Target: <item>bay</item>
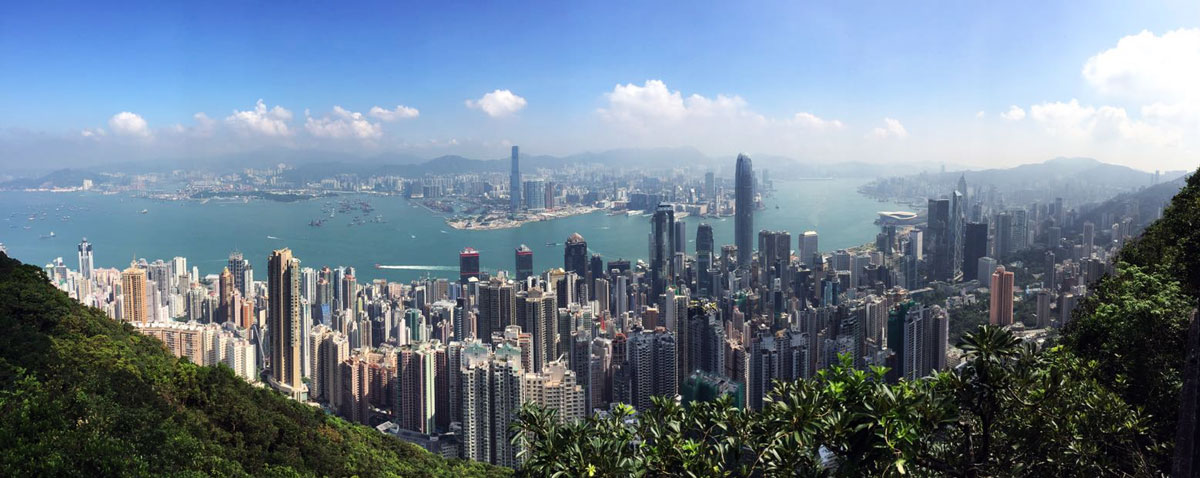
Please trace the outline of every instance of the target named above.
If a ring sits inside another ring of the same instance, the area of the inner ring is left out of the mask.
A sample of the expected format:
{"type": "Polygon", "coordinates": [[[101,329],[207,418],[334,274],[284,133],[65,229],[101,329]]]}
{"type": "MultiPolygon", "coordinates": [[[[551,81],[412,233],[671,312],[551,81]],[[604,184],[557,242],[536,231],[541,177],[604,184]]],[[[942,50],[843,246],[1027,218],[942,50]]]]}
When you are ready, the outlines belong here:
{"type": "MultiPolygon", "coordinates": [[[[644,260],[648,252],[649,216],[609,215],[603,212],[527,224],[519,228],[487,231],[456,230],[446,225],[443,218],[399,196],[347,195],[335,198],[369,202],[374,209],[366,219],[379,215],[387,222],[349,226],[354,213],[329,216],[325,199],[286,203],[269,201],[164,201],[88,192],[67,193],[0,191],[0,239],[13,257],[28,263],[45,264],[60,256],[72,270],[77,267],[76,246],[84,236],[94,245],[96,267],[126,267],[134,257],[169,261],[173,256],[183,256],[203,274],[219,273],[231,251],[240,251],[253,262],[256,278],[264,281],[269,251],[289,246],[305,267],[354,266],[360,281],[381,278],[401,282],[427,276],[457,279],[458,252],[469,246],[479,251],[483,270],[514,270],[514,249],[524,242],[534,251],[535,272],[563,265],[562,244],[571,233],[578,232],[586,238],[590,252],[601,254],[606,261],[617,259],[644,260]],[[409,266],[403,269],[375,269],[375,264],[409,266]],[[308,226],[311,219],[327,219],[322,227],[308,226]]],[[[874,223],[878,211],[905,208],[861,196],[856,190],[866,179],[828,180],[776,181],[776,191],[765,200],[766,209],[756,212],[754,230],[766,229],[792,232],[794,249],[798,236],[809,229],[818,231],[822,252],[872,242],[879,229],[874,223]]],[[[717,245],[733,243],[733,218],[686,218],[690,254],[694,251],[695,228],[701,221],[712,224],[717,245]]]]}

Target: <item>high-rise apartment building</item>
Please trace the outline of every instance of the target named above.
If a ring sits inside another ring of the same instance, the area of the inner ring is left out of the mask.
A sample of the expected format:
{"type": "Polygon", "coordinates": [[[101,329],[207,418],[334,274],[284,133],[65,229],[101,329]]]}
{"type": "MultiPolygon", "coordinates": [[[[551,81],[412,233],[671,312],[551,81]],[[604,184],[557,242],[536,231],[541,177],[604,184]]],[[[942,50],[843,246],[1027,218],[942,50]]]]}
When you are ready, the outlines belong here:
{"type": "Polygon", "coordinates": [[[127,322],[138,323],[148,322],[150,318],[147,305],[147,287],[146,272],[132,264],[121,273],[122,287],[122,319],[127,322]]]}
{"type": "MultiPolygon", "coordinates": [[[[522,381],[522,394],[524,402],[532,402],[546,409],[555,410],[558,421],[562,423],[580,420],[586,416],[585,399],[585,390],[578,382],[576,372],[572,370],[561,360],[556,360],[549,363],[539,372],[525,372],[522,381]]],[[[587,340],[585,349],[590,355],[591,341],[587,340]]],[[[590,367],[590,362],[584,362],[584,366],[590,367]]]]}
{"type": "Polygon", "coordinates": [[[78,247],[78,255],[79,271],[82,277],[89,280],[93,277],[94,266],[93,249],[91,244],[84,237],[78,247]]]}
{"type": "Polygon", "coordinates": [[[640,410],[648,409],[652,405],[651,397],[656,396],[674,397],[678,392],[676,361],[676,346],[675,335],[664,328],[660,327],[652,331],[645,330],[631,335],[627,343],[627,359],[629,367],[631,405],[640,410]]]}
{"type": "Polygon", "coordinates": [[[1014,272],[1006,271],[1003,266],[998,266],[992,275],[990,289],[990,305],[989,324],[994,325],[1006,326],[1013,324],[1013,310],[1014,272]]]}
{"type": "Polygon", "coordinates": [[[512,442],[512,433],[510,428],[522,403],[522,382],[521,351],[508,344],[498,345],[493,352],[488,346],[475,340],[464,345],[461,364],[462,453],[464,458],[509,467],[517,466],[517,445],[512,442]]]}
{"type": "Polygon", "coordinates": [[[292,256],[290,249],[284,248],[272,252],[268,259],[268,332],[270,339],[270,358],[271,384],[287,395],[303,399],[307,389],[302,381],[302,330],[300,292],[300,261],[292,256]]]}
{"type": "Polygon", "coordinates": [[[478,278],[480,274],[480,270],[479,253],[472,248],[468,247],[460,252],[459,258],[460,280],[460,284],[467,284],[470,278],[478,278]]]}

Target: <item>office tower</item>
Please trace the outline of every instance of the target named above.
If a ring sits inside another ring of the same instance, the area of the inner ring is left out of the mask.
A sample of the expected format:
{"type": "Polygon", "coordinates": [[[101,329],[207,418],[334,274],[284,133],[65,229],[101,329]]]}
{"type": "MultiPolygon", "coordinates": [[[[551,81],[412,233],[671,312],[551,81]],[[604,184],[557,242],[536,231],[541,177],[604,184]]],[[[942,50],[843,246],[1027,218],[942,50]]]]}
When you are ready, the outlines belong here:
{"type": "Polygon", "coordinates": [[[979,259],[977,263],[977,269],[978,275],[977,279],[981,285],[986,284],[990,285],[992,274],[995,270],[998,264],[996,260],[986,256],[979,259]]]}
{"type": "Polygon", "coordinates": [[[652,230],[650,255],[651,275],[651,295],[655,300],[662,294],[668,284],[673,283],[673,273],[671,269],[671,263],[674,256],[674,211],[672,206],[664,203],[658,206],[652,218],[652,230]]]}
{"type": "Polygon", "coordinates": [[[513,146],[511,152],[510,194],[510,213],[514,214],[518,212],[522,203],[521,184],[521,177],[519,169],[519,151],[518,146],[513,146]]]}
{"type": "Polygon", "coordinates": [[[698,226],[696,240],[697,276],[697,285],[700,296],[710,296],[713,292],[713,275],[712,271],[713,265],[714,242],[712,229],[710,225],[706,223],[702,223],[698,226]]]}
{"type": "MultiPolygon", "coordinates": [[[[907,307],[903,314],[904,319],[903,344],[904,351],[903,374],[906,379],[915,380],[934,372],[945,369],[947,364],[946,352],[948,344],[948,315],[940,306],[927,307],[920,305],[907,307]]],[[[891,344],[889,336],[889,348],[891,344]]]]}
{"type": "Polygon", "coordinates": [[[1012,241],[1013,234],[1012,223],[1012,215],[1006,211],[995,216],[995,236],[993,256],[999,260],[1002,261],[1013,252],[1012,241]]]}
{"type": "Polygon", "coordinates": [[[92,246],[88,241],[84,237],[78,247],[78,255],[79,271],[82,277],[89,280],[93,278],[94,265],[93,250],[92,246]]]}
{"type": "Polygon", "coordinates": [[[1051,324],[1052,317],[1050,309],[1052,301],[1052,296],[1050,290],[1044,288],[1039,290],[1036,296],[1037,298],[1037,328],[1048,328],[1051,324]]]}
{"type": "Polygon", "coordinates": [[[754,179],[751,159],[742,153],[738,155],[736,165],[735,188],[735,244],[738,249],[738,257],[737,264],[739,268],[748,268],[753,256],[753,228],[754,196],[754,179]]]}
{"type": "Polygon", "coordinates": [[[515,267],[516,281],[523,282],[529,277],[533,275],[533,252],[526,244],[522,244],[515,249],[515,267]]]}
{"type": "Polygon", "coordinates": [[[924,243],[928,257],[929,269],[929,280],[950,282],[953,278],[953,273],[954,243],[951,236],[952,231],[951,226],[952,221],[950,199],[929,199],[927,216],[928,224],[924,232],[924,243]]]}
{"type": "Polygon", "coordinates": [[[958,281],[962,279],[962,267],[964,240],[963,230],[965,222],[965,211],[963,201],[963,193],[954,190],[951,194],[951,207],[949,229],[949,238],[951,245],[951,256],[950,260],[951,276],[951,281],[958,281]]]}
{"type": "Polygon", "coordinates": [[[475,338],[488,343],[494,333],[504,331],[507,326],[517,324],[517,301],[512,283],[496,278],[491,278],[487,283],[479,285],[478,294],[478,313],[476,317],[475,338]]]}
{"type": "Polygon", "coordinates": [[[356,298],[357,298],[357,284],[355,276],[352,273],[348,272],[342,276],[339,286],[341,290],[339,294],[342,299],[340,306],[343,309],[350,310],[353,314],[357,314],[358,310],[356,298]]]}
{"type": "Polygon", "coordinates": [[[463,433],[462,450],[463,458],[509,467],[517,466],[517,446],[513,442],[510,427],[522,403],[520,350],[504,343],[496,347],[494,352],[487,346],[477,341],[471,341],[464,345],[461,363],[461,409],[463,433]]]}
{"type": "Polygon", "coordinates": [[[567,272],[573,272],[581,278],[589,278],[589,259],[587,243],[579,233],[573,233],[567,239],[564,246],[564,270],[567,272]]]}
{"type": "Polygon", "coordinates": [[[1082,229],[1083,233],[1083,240],[1082,244],[1083,248],[1084,258],[1090,258],[1094,249],[1095,225],[1090,221],[1088,222],[1084,222],[1082,229]]]}
{"type": "Polygon", "coordinates": [[[294,397],[303,397],[305,391],[302,376],[301,310],[299,287],[300,261],[292,256],[290,249],[284,248],[272,252],[268,259],[268,332],[270,336],[270,357],[271,383],[285,394],[294,397]]]}
{"type": "Polygon", "coordinates": [[[479,278],[480,270],[479,253],[472,248],[468,247],[460,251],[460,283],[466,285],[470,278],[479,278]]]}
{"type": "Polygon", "coordinates": [[[1019,251],[1023,251],[1029,247],[1029,237],[1027,213],[1026,209],[1015,209],[1011,211],[1012,217],[1012,247],[1014,252],[1019,251]]]}
{"type": "Polygon", "coordinates": [[[145,271],[132,265],[121,273],[122,287],[122,319],[131,323],[144,323],[149,321],[149,316],[147,304],[147,284],[145,271]]]}
{"type": "MultiPolygon", "coordinates": [[[[522,382],[522,396],[524,402],[531,402],[547,410],[556,410],[557,422],[564,423],[582,420],[586,415],[585,389],[578,383],[578,373],[571,369],[561,360],[556,360],[549,363],[539,372],[524,372],[522,382]]],[[[590,353],[591,340],[587,340],[583,349],[590,353]]],[[[584,366],[590,367],[590,363],[585,361],[584,366]]]]}
{"type": "Polygon", "coordinates": [[[631,335],[628,340],[627,360],[629,364],[631,384],[630,395],[632,405],[639,410],[647,410],[651,405],[651,397],[656,396],[673,397],[677,394],[678,388],[676,365],[676,344],[674,334],[660,327],[652,331],[645,330],[631,335]]]}
{"type": "Polygon", "coordinates": [[[705,173],[705,197],[709,199],[715,198],[716,194],[715,180],[715,176],[713,172],[710,171],[705,173]]]}
{"type": "Polygon", "coordinates": [[[963,270],[964,280],[974,280],[979,276],[978,269],[978,262],[980,258],[987,256],[988,234],[988,225],[985,223],[966,223],[964,231],[964,250],[962,270],[963,270]]]}
{"type": "Polygon", "coordinates": [[[244,259],[243,254],[239,252],[234,252],[230,254],[228,261],[228,267],[234,278],[235,288],[244,298],[253,298],[253,276],[252,267],[249,260],[244,259]]]}
{"type": "Polygon", "coordinates": [[[596,337],[592,339],[589,361],[589,381],[586,390],[588,397],[588,409],[606,409],[611,402],[612,364],[612,339],[604,337],[596,337]]]}
{"type": "Polygon", "coordinates": [[[818,243],[818,233],[815,231],[805,231],[799,240],[800,256],[801,262],[812,267],[816,266],[814,259],[815,255],[819,254],[818,243]]]}
{"type": "Polygon", "coordinates": [[[965,215],[971,204],[967,188],[967,184],[965,180],[965,174],[961,174],[955,190],[961,194],[961,212],[965,215]]]}
{"type": "Polygon", "coordinates": [[[776,277],[782,272],[782,268],[785,267],[790,260],[791,252],[791,237],[790,233],[783,231],[773,231],[761,230],[758,237],[759,247],[760,264],[765,270],[774,267],[778,268],[776,277]]]}
{"type": "Polygon", "coordinates": [[[685,252],[687,248],[687,243],[686,222],[681,220],[674,222],[675,230],[673,236],[673,250],[676,252],[685,252]]]}
{"type": "Polygon", "coordinates": [[[1014,273],[1005,270],[1003,266],[998,266],[992,276],[990,290],[990,305],[989,324],[994,325],[1006,326],[1013,324],[1013,305],[1014,273]]]}
{"type": "Polygon", "coordinates": [[[235,299],[234,279],[232,274],[228,268],[224,268],[219,277],[219,306],[220,313],[217,314],[217,322],[223,323],[235,320],[235,299]]]}
{"type": "Polygon", "coordinates": [[[529,180],[524,182],[524,196],[526,209],[533,210],[543,210],[546,208],[545,199],[545,182],[540,179],[535,180],[529,180]]]}
{"type": "MultiPolygon", "coordinates": [[[[589,283],[593,283],[602,278],[606,277],[606,272],[604,268],[604,263],[603,258],[599,254],[593,253],[591,256],[588,268],[590,276],[589,279],[589,283]]],[[[598,298],[594,290],[593,290],[590,298],[594,299],[598,298]]]]}

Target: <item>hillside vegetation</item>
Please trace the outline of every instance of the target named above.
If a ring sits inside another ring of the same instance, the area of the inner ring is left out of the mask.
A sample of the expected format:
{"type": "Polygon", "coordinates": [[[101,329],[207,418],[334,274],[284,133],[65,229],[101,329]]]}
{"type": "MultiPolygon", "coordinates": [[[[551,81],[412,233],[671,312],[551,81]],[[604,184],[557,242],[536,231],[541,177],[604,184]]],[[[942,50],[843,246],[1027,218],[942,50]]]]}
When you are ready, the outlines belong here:
{"type": "Polygon", "coordinates": [[[146,337],[96,310],[82,306],[48,283],[40,268],[21,264],[0,253],[0,438],[0,474],[7,476],[397,476],[460,477],[508,475],[509,470],[458,460],[447,460],[366,427],[352,424],[243,381],[225,367],[204,367],[173,357],[157,339],[146,337]]]}

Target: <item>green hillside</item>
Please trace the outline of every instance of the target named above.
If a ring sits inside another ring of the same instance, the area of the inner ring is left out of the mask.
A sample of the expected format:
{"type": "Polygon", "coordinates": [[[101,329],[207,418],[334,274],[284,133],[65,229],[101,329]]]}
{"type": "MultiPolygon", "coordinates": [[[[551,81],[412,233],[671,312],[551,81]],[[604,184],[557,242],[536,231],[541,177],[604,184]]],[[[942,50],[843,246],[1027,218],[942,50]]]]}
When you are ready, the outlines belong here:
{"type": "Polygon", "coordinates": [[[226,367],[202,367],[173,357],[158,340],[143,336],[94,309],[83,307],[49,284],[42,271],[0,254],[0,438],[0,474],[11,476],[417,476],[445,477],[504,476],[511,471],[476,463],[444,459],[366,427],[351,424],[309,406],[293,402],[272,391],[247,384],[226,367]]]}

